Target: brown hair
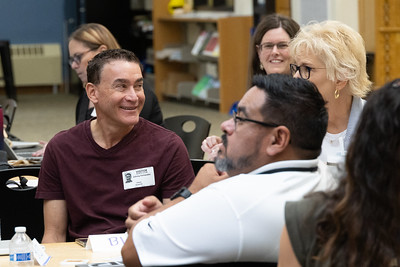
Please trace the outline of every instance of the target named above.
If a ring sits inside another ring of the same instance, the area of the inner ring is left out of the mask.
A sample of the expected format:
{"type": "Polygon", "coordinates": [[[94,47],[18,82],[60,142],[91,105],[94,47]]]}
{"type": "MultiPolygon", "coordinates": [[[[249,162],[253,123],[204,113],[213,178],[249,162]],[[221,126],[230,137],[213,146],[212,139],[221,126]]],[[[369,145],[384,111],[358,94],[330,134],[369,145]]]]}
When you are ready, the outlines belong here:
{"type": "Polygon", "coordinates": [[[264,17],[259,23],[255,29],[251,42],[250,62],[249,75],[249,79],[256,74],[266,74],[265,71],[260,69],[260,61],[258,55],[256,46],[260,44],[265,33],[272,29],[281,28],[286,31],[291,39],[295,37],[300,28],[299,24],[295,21],[289,17],[279,14],[271,14],[264,17]]]}

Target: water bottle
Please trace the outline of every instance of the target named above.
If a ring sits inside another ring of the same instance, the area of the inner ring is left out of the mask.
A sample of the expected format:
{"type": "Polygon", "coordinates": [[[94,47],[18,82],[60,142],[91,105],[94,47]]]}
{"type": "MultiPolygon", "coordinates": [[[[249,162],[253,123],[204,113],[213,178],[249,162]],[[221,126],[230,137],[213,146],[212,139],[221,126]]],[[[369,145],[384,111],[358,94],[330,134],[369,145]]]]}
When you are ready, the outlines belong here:
{"type": "Polygon", "coordinates": [[[20,226],[15,228],[15,234],[12,238],[10,242],[9,248],[10,266],[34,266],[34,260],[32,247],[31,240],[26,233],[26,227],[20,226]]]}

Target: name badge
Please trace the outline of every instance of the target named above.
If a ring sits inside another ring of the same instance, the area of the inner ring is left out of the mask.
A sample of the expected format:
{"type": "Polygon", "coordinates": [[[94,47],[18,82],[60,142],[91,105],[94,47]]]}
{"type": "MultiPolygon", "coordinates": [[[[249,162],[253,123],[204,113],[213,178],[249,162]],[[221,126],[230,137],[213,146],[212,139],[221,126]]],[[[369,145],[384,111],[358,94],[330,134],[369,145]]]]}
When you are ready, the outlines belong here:
{"type": "Polygon", "coordinates": [[[155,185],[155,182],[154,171],[153,167],[148,167],[144,168],[133,170],[126,171],[122,172],[123,183],[124,185],[124,190],[149,186],[151,186],[155,185]]]}

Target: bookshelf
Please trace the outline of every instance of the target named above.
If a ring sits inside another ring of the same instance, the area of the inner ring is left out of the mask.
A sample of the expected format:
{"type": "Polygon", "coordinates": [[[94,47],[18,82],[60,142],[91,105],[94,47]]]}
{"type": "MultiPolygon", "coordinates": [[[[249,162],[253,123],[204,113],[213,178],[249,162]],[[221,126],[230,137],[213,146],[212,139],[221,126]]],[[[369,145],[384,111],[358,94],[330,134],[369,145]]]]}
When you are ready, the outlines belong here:
{"type": "Polygon", "coordinates": [[[186,46],[192,48],[196,39],[202,30],[209,28],[217,30],[219,38],[219,58],[212,58],[196,57],[189,60],[172,60],[155,58],[154,68],[155,72],[155,90],[158,97],[161,101],[167,94],[171,98],[171,86],[175,86],[177,81],[183,81],[187,78],[190,82],[191,77],[196,81],[200,80],[204,69],[204,65],[208,63],[215,63],[217,67],[217,74],[220,82],[219,95],[219,110],[224,113],[228,112],[234,102],[239,100],[247,90],[247,80],[249,61],[250,32],[253,25],[253,17],[249,16],[233,17],[235,16],[223,17],[203,18],[199,17],[195,18],[191,17],[172,17],[167,10],[168,0],[153,0],[153,23],[154,27],[153,36],[153,46],[154,52],[161,51],[167,47],[176,45],[181,46],[186,46]]]}

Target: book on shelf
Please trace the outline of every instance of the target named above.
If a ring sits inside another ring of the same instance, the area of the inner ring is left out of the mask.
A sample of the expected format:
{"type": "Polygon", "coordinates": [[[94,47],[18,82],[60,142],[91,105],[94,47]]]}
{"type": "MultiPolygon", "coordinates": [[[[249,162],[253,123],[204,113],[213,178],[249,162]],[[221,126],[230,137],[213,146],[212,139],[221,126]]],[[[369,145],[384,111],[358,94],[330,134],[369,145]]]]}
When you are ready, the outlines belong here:
{"type": "Polygon", "coordinates": [[[195,85],[192,90],[192,95],[193,95],[201,99],[206,99],[207,97],[207,91],[212,88],[219,88],[220,85],[219,80],[209,75],[204,75],[195,85]]]}
{"type": "Polygon", "coordinates": [[[191,51],[191,54],[195,56],[200,56],[205,55],[203,56],[218,57],[219,55],[219,47],[218,36],[218,32],[206,31],[205,30],[201,32],[197,38],[195,43],[191,51]]]}
{"type": "Polygon", "coordinates": [[[208,38],[207,42],[202,51],[202,55],[206,56],[215,57],[219,57],[219,36],[218,32],[214,31],[216,32],[212,32],[210,37],[208,38]]]}
{"type": "Polygon", "coordinates": [[[197,38],[195,44],[194,44],[192,49],[191,52],[192,55],[196,56],[200,55],[204,47],[211,35],[210,36],[210,32],[204,30],[204,31],[201,32],[197,38]]]}

